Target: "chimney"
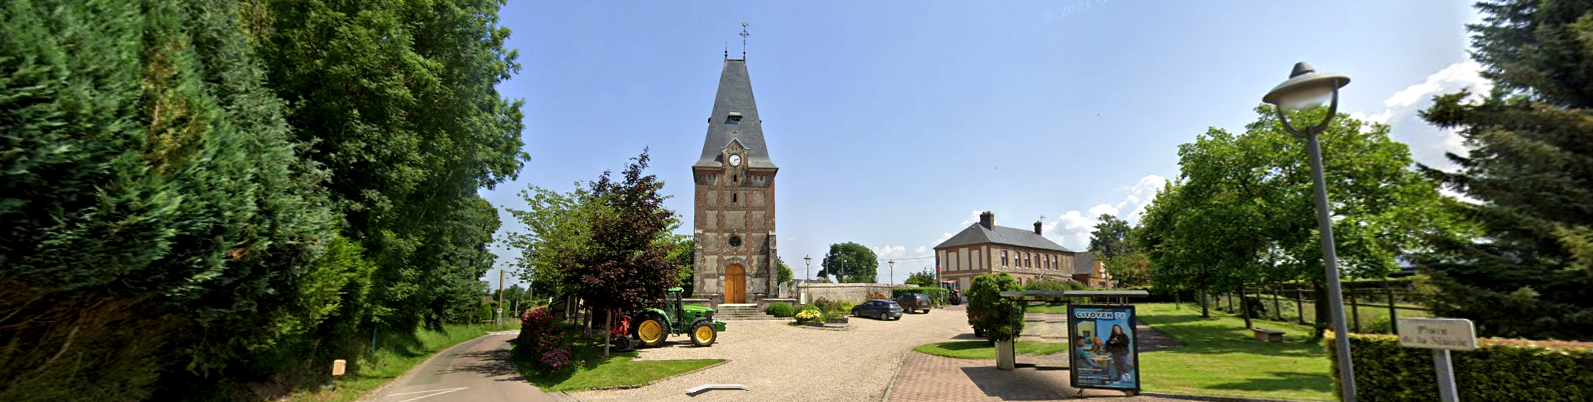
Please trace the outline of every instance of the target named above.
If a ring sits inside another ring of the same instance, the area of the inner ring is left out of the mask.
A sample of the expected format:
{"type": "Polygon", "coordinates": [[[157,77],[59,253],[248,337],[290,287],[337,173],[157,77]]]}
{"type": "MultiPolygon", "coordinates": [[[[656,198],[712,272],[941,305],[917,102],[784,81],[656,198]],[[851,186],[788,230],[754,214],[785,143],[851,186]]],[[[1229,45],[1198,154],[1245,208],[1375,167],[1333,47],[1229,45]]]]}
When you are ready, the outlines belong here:
{"type": "Polygon", "coordinates": [[[1042,235],[1042,224],[1039,220],[1034,223],[1034,233],[1037,235],[1042,235]]]}
{"type": "Polygon", "coordinates": [[[993,212],[989,211],[985,211],[980,214],[980,220],[979,224],[988,230],[993,230],[995,225],[994,224],[994,216],[993,212]]]}

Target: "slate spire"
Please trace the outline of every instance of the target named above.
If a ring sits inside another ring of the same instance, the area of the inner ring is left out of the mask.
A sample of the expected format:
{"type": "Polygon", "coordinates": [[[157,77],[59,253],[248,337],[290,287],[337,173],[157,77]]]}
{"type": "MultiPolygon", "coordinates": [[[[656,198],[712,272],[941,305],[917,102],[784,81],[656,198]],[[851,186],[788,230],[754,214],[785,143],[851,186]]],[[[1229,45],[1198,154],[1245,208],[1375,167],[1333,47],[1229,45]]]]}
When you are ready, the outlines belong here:
{"type": "Polygon", "coordinates": [[[777,169],[769,158],[763,135],[760,116],[756,108],[745,59],[725,59],[711,115],[708,119],[708,127],[701,157],[692,167],[718,168],[723,166],[721,150],[736,139],[747,149],[748,167],[754,169],[777,169]]]}

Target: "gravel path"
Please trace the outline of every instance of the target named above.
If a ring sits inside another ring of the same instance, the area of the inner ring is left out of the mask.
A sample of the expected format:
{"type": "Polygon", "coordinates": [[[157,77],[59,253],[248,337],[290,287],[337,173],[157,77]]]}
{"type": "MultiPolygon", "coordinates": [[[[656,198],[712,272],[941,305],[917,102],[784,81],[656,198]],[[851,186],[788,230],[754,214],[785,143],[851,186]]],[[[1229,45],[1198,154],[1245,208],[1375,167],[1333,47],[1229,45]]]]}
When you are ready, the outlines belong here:
{"type": "Polygon", "coordinates": [[[582,401],[649,401],[672,400],[712,401],[880,401],[890,383],[902,358],[914,346],[946,339],[969,332],[963,305],[936,309],[927,314],[910,314],[895,322],[853,317],[848,331],[828,331],[795,327],[780,321],[731,323],[715,345],[706,349],[693,347],[681,337],[671,337],[672,343],[664,347],[641,350],[638,360],[713,358],[729,359],[727,363],[713,368],[668,379],[638,389],[578,392],[568,395],[582,401]],[[711,390],[693,397],[686,394],[686,389],[705,384],[744,384],[749,390],[711,390]]]}

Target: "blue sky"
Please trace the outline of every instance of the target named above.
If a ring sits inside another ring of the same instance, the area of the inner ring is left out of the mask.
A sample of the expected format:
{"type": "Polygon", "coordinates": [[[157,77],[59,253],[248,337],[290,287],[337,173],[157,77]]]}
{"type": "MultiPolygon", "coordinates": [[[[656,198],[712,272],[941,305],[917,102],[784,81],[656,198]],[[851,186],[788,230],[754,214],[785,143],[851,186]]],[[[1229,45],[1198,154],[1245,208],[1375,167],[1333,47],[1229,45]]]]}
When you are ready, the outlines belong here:
{"type": "MultiPolygon", "coordinates": [[[[1025,228],[1041,220],[1047,237],[1082,252],[1095,216],[1107,212],[1132,221],[1164,179],[1178,175],[1176,148],[1213,126],[1237,131],[1255,118],[1252,109],[1298,60],[1354,79],[1343,92],[1340,110],[1392,125],[1395,138],[1410,145],[1417,161],[1440,163],[1443,151],[1463,149],[1456,135],[1424,124],[1415,113],[1430,103],[1431,96],[1465,87],[1488,88],[1466,57],[1468,38],[1463,25],[1478,18],[1467,2],[1362,0],[1348,1],[1248,1],[1069,0],[1042,2],[639,2],[510,1],[499,14],[525,69],[497,88],[505,97],[525,99],[525,151],[532,156],[517,180],[480,193],[498,207],[525,208],[516,194],[530,184],[566,192],[650,148],[653,168],[689,232],[692,189],[689,167],[700,153],[727,42],[733,57],[741,56],[741,22],[750,22],[747,60],[771,158],[779,167],[776,201],[780,256],[803,278],[803,255],[822,255],[831,243],[853,241],[881,253],[880,282],[888,280],[885,259],[929,256],[934,245],[970,224],[977,210],[994,210],[998,225],[1025,228]]],[[[934,265],[932,258],[898,262],[894,282],[934,265]]],[[[518,252],[499,248],[499,266],[507,266],[518,252]]],[[[505,211],[503,231],[523,230],[505,211]]]]}

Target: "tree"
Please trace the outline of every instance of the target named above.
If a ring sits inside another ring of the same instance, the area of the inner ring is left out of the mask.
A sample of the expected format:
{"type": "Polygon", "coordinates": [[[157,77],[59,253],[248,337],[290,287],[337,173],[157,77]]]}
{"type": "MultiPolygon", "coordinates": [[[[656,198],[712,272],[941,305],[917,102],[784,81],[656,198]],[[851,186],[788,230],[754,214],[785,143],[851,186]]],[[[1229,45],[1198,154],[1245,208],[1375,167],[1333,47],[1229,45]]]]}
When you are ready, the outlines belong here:
{"type": "Polygon", "coordinates": [[[689,297],[693,294],[695,272],[694,265],[695,241],[691,236],[683,235],[670,235],[668,240],[672,247],[666,258],[677,266],[676,285],[683,288],[683,296],[689,297]]]}
{"type": "Polygon", "coordinates": [[[328,176],[320,166],[305,159],[283,115],[289,109],[271,94],[245,32],[239,3],[219,0],[98,2],[41,0],[0,4],[0,131],[0,229],[0,311],[5,311],[3,336],[12,347],[0,351],[0,400],[129,400],[202,399],[225,380],[264,377],[304,363],[319,338],[347,328],[339,324],[364,301],[369,272],[362,248],[337,235],[339,220],[322,188],[328,176]],[[106,379],[98,386],[82,386],[85,378],[106,379]]]}
{"type": "Polygon", "coordinates": [[[1104,261],[1118,256],[1130,254],[1134,252],[1129,236],[1131,228],[1128,222],[1109,214],[1102,214],[1097,218],[1100,222],[1095,225],[1091,235],[1088,251],[1094,253],[1104,261]]]}
{"type": "MultiPolygon", "coordinates": [[[[1180,177],[1175,190],[1158,195],[1155,208],[1147,212],[1142,237],[1158,272],[1156,282],[1193,283],[1204,292],[1242,292],[1252,284],[1302,279],[1320,287],[1324,280],[1310,168],[1300,162],[1306,159],[1304,142],[1285,132],[1269,106],[1257,107],[1258,120],[1248,125],[1244,134],[1236,135],[1214,128],[1191,143],[1180,146],[1180,177]]],[[[1395,258],[1419,246],[1419,234],[1453,231],[1454,218],[1442,210],[1436,184],[1408,168],[1413,165],[1406,146],[1388,138],[1388,125],[1366,123],[1340,115],[1321,136],[1330,199],[1333,204],[1335,233],[1342,270],[1350,277],[1381,277],[1396,269],[1395,258]]],[[[1321,119],[1322,110],[1298,112],[1300,120],[1321,119]]],[[[1318,302],[1319,317],[1328,317],[1325,302],[1318,302]]],[[[1320,319],[1318,334],[1328,321],[1320,319]]]]}
{"type": "Polygon", "coordinates": [[[436,326],[443,305],[462,303],[460,290],[492,266],[478,251],[497,226],[483,215],[475,191],[514,178],[528,157],[521,149],[522,103],[501,98],[494,87],[519,69],[518,52],[505,46],[509,30],[498,25],[499,0],[471,0],[408,2],[358,2],[315,0],[263,0],[236,14],[250,19],[245,23],[275,96],[294,106],[283,116],[307,151],[304,155],[327,169],[333,179],[325,185],[347,223],[342,233],[362,243],[377,265],[374,305],[367,318],[390,328],[412,327],[424,321],[436,326]],[[468,213],[468,225],[453,223],[468,213]],[[462,229],[481,232],[464,235],[462,229]]]}
{"type": "Polygon", "coordinates": [[[1137,252],[1104,259],[1103,264],[1115,283],[1116,287],[1126,287],[1145,286],[1151,284],[1150,261],[1143,255],[1137,252]]]}
{"type": "Polygon", "coordinates": [[[873,283],[877,281],[878,257],[872,250],[865,246],[852,242],[831,244],[828,252],[821,261],[821,269],[818,273],[818,277],[825,278],[834,276],[846,283],[873,283]]]}
{"type": "Polygon", "coordinates": [[[616,179],[607,171],[585,189],[561,194],[532,186],[529,190],[537,195],[526,198],[533,208],[529,211],[510,210],[533,232],[511,234],[511,243],[523,251],[517,264],[530,265],[533,279],[558,281],[564,290],[580,297],[586,304],[599,311],[631,310],[643,307],[647,301],[661,299],[666,289],[678,285],[678,264],[667,257],[679,244],[668,230],[679,223],[674,213],[663,206],[662,182],[653,175],[643,175],[650,158],[645,150],[624,169],[621,179],[616,179]]]}
{"type": "Polygon", "coordinates": [[[978,334],[982,334],[990,342],[1014,340],[1022,332],[1024,325],[1022,318],[1027,304],[1013,299],[1001,297],[999,293],[1005,291],[1020,291],[1024,288],[1007,273],[1003,273],[981,275],[974,278],[967,294],[969,302],[967,310],[968,321],[978,334]]]}
{"type": "Polygon", "coordinates": [[[1460,169],[1452,173],[1424,166],[1423,170],[1479,203],[1449,203],[1448,208],[1477,223],[1482,233],[1432,233],[1427,240],[1427,251],[1413,260],[1431,276],[1435,314],[1472,319],[1480,336],[1593,340],[1593,300],[1586,291],[1593,287],[1593,183],[1593,149],[1586,144],[1593,135],[1593,28],[1593,6],[1584,1],[1553,0],[1549,1],[1482,1],[1476,5],[1486,16],[1481,23],[1467,26],[1473,34],[1473,58],[1485,67],[1481,74],[1495,83],[1497,89],[1485,96],[1464,91],[1436,97],[1435,105],[1421,114],[1426,120],[1444,128],[1457,129],[1470,147],[1465,156],[1447,155],[1460,169]]]}
{"type": "Polygon", "coordinates": [[[792,283],[794,276],[792,271],[787,265],[779,256],[776,257],[777,269],[777,283],[781,284],[792,283]]]}
{"type": "Polygon", "coordinates": [[[927,269],[920,272],[913,273],[903,282],[907,284],[926,287],[936,286],[935,276],[934,273],[927,269]]]}

